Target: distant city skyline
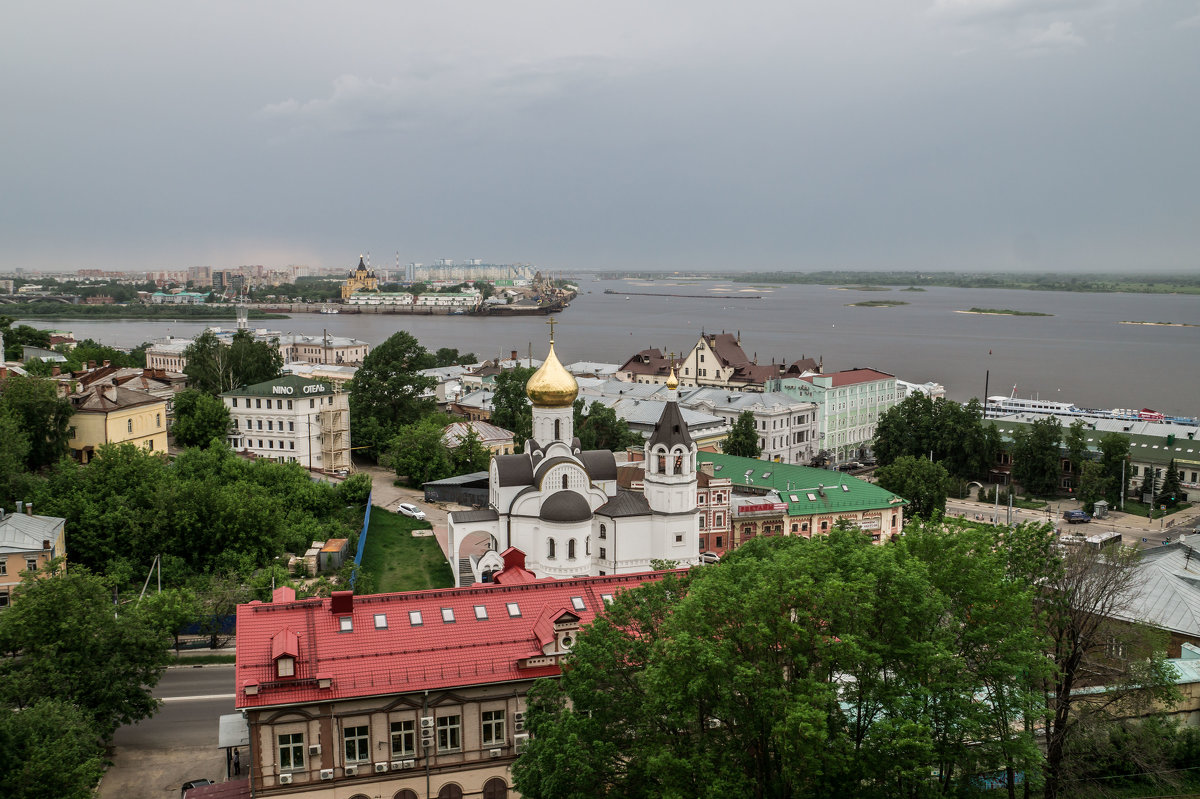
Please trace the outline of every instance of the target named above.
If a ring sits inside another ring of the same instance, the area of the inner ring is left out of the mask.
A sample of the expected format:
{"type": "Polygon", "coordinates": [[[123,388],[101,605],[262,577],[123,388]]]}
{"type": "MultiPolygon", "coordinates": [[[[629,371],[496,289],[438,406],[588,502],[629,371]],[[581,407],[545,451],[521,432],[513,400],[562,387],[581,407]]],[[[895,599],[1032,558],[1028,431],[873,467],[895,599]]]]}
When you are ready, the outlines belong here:
{"type": "Polygon", "coordinates": [[[139,0],[105,6],[69,1],[64,4],[18,4],[3,11],[0,100],[6,112],[0,168],[0,270],[181,270],[191,266],[352,268],[367,250],[379,269],[446,258],[534,264],[548,270],[774,271],[874,270],[1167,273],[1200,269],[1200,160],[1194,149],[1200,133],[1200,0],[1150,5],[1128,0],[914,0],[837,3],[590,0],[395,4],[372,0],[344,8],[310,0],[212,3],[190,9],[139,0]]]}

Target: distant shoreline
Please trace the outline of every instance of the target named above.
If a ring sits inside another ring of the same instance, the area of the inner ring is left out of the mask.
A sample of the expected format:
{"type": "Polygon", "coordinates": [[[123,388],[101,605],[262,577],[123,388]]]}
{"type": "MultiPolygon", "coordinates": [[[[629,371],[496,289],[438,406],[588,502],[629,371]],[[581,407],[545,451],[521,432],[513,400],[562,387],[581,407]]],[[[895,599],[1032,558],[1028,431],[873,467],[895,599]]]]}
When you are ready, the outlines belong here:
{"type": "Polygon", "coordinates": [[[1200,324],[1169,322],[1130,321],[1121,321],[1117,324],[1130,325],[1149,326],[1172,327],[1200,327],[1200,324]]]}
{"type": "Polygon", "coordinates": [[[991,309],[974,308],[967,310],[956,310],[955,313],[978,315],[1022,316],[1025,317],[1050,317],[1054,314],[1040,312],[1022,311],[1007,309],[991,309]]]}

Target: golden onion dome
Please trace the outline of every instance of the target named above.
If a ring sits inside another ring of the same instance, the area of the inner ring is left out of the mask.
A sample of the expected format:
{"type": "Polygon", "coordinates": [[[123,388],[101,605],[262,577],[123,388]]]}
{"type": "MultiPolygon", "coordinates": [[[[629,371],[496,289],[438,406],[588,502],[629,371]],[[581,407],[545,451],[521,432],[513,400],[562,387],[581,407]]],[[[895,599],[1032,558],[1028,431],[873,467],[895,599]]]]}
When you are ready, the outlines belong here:
{"type": "Polygon", "coordinates": [[[526,392],[533,405],[539,407],[566,407],[573,404],[578,394],[578,384],[574,377],[561,364],[555,354],[553,341],[551,341],[549,352],[544,362],[526,384],[526,392]]]}
{"type": "Polygon", "coordinates": [[[669,376],[666,382],[667,388],[672,391],[677,389],[679,384],[673,365],[672,364],[669,376]]]}

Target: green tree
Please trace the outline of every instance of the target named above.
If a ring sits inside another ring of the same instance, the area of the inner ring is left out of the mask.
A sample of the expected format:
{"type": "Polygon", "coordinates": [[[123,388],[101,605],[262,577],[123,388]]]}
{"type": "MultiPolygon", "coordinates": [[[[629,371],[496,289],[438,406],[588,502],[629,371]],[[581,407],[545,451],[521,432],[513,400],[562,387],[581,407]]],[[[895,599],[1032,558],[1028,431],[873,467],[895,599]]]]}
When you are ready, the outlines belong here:
{"type": "Polygon", "coordinates": [[[984,669],[998,681],[1006,671],[1041,657],[1036,636],[1031,636],[1029,587],[1005,583],[1002,559],[961,547],[945,569],[936,563],[940,542],[929,543],[930,563],[901,544],[876,546],[860,532],[839,524],[829,536],[761,538],[742,546],[719,566],[666,577],[619,594],[608,608],[580,634],[560,679],[539,681],[529,693],[530,743],[513,768],[515,788],[531,799],[546,797],[882,797],[966,793],[972,775],[1013,763],[1018,769],[1039,762],[1032,735],[1007,733],[1006,748],[974,745],[986,729],[1000,725],[977,697],[984,669]]]}
{"type": "Polygon", "coordinates": [[[537,369],[529,367],[517,367],[501,371],[495,378],[491,423],[514,433],[515,451],[522,452],[526,441],[532,437],[532,407],[525,391],[526,384],[537,369]]]}
{"type": "Polygon", "coordinates": [[[25,465],[32,471],[54,463],[67,454],[70,437],[70,418],[74,410],[69,401],[58,397],[55,383],[49,380],[32,377],[11,376],[0,382],[0,410],[6,409],[18,419],[22,430],[28,438],[29,447],[25,465]]]}
{"type": "Polygon", "coordinates": [[[450,451],[453,474],[457,475],[468,474],[488,470],[491,456],[490,450],[483,446],[477,433],[472,427],[468,427],[466,433],[455,447],[450,451]]]}
{"type": "Polygon", "coordinates": [[[933,417],[933,401],[924,392],[913,392],[902,401],[883,412],[877,420],[873,450],[879,464],[885,466],[904,456],[919,457],[923,455],[927,457],[934,448],[933,417]]]}
{"type": "Polygon", "coordinates": [[[169,661],[168,641],[161,630],[136,611],[114,608],[111,592],[103,580],[74,565],[69,573],[28,574],[14,593],[12,606],[0,615],[0,681],[0,701],[21,709],[46,698],[68,701],[87,713],[100,735],[109,740],[118,727],[150,716],[159,704],[150,693],[169,661]]]}
{"type": "Polygon", "coordinates": [[[237,330],[228,345],[219,340],[211,330],[205,330],[185,351],[186,364],[183,371],[188,377],[189,386],[205,393],[215,396],[243,385],[251,385],[273,379],[279,375],[282,367],[282,358],[277,341],[261,342],[255,340],[253,334],[245,330],[237,330]]]}
{"type": "Polygon", "coordinates": [[[1114,431],[1101,437],[1098,446],[1101,453],[1101,462],[1106,482],[1105,498],[1113,508],[1118,506],[1122,497],[1128,494],[1131,474],[1128,465],[1130,449],[1130,438],[1114,431]]]}
{"type": "Polygon", "coordinates": [[[726,439],[722,444],[722,453],[743,457],[757,458],[761,455],[762,449],[754,417],[750,411],[743,411],[736,419],[726,439]]]}
{"type": "Polygon", "coordinates": [[[433,356],[432,367],[442,367],[458,365],[469,365],[478,362],[474,353],[466,353],[460,354],[456,348],[439,348],[433,356]]]}
{"type": "Polygon", "coordinates": [[[927,518],[944,513],[951,479],[945,468],[939,463],[932,462],[925,458],[903,456],[893,461],[891,465],[878,468],[875,475],[879,485],[909,501],[908,513],[913,516],[927,518]]]}
{"type": "Polygon", "coordinates": [[[444,417],[428,416],[412,424],[401,427],[388,445],[388,459],[398,476],[405,477],[410,486],[419,486],[426,482],[443,479],[452,475],[454,468],[451,456],[442,438],[446,421],[444,417]]]}
{"type": "Polygon", "coordinates": [[[1083,465],[1089,458],[1087,440],[1087,435],[1090,429],[1089,425],[1082,420],[1076,418],[1064,433],[1063,442],[1067,452],[1067,456],[1071,465],[1072,473],[1076,479],[1076,485],[1082,472],[1083,465]]]}
{"type": "Polygon", "coordinates": [[[1183,493],[1177,465],[1173,457],[1166,469],[1159,492],[1159,501],[1173,508],[1183,500],[1183,493]]]}
{"type": "Polygon", "coordinates": [[[173,405],[175,418],[171,430],[175,443],[182,447],[208,447],[215,438],[223,443],[228,434],[231,425],[229,411],[221,399],[194,389],[189,389],[177,394],[173,405]]]}
{"type": "Polygon", "coordinates": [[[19,712],[0,707],[0,794],[8,799],[91,799],[95,785],[104,772],[104,759],[100,738],[85,711],[62,698],[41,698],[19,712]]]}
{"type": "Polygon", "coordinates": [[[366,453],[377,460],[386,444],[395,438],[400,428],[412,424],[436,409],[431,393],[436,384],[436,379],[418,374],[429,354],[411,334],[400,330],[368,354],[349,385],[350,422],[352,439],[357,447],[366,447],[366,453]]]}
{"type": "Polygon", "coordinates": [[[179,636],[183,629],[199,619],[201,615],[201,606],[199,598],[191,588],[176,588],[148,594],[138,601],[135,608],[147,621],[173,640],[174,647],[177,653],[180,647],[179,636]]]}
{"type": "Polygon", "coordinates": [[[877,423],[873,449],[879,463],[886,466],[903,456],[932,458],[944,466],[948,473],[960,480],[966,480],[985,473],[993,463],[999,451],[999,435],[994,426],[983,422],[982,406],[976,398],[963,405],[943,398],[932,400],[924,393],[916,392],[883,413],[877,423]]]}
{"type": "Polygon", "coordinates": [[[15,320],[11,317],[0,315],[0,336],[3,340],[4,352],[0,360],[6,360],[19,361],[23,359],[23,346],[32,346],[46,349],[50,349],[50,335],[47,331],[23,324],[14,326],[15,320]]]}
{"type": "Polygon", "coordinates": [[[1062,437],[1062,427],[1057,417],[1049,416],[1015,431],[1012,448],[1013,460],[1012,475],[1028,494],[1040,496],[1052,496],[1057,493],[1062,470],[1060,448],[1062,437]]]}
{"type": "Polygon", "coordinates": [[[27,462],[30,446],[28,438],[22,430],[20,418],[0,400],[0,507],[10,507],[13,500],[18,499],[27,474],[27,462]]]}
{"type": "Polygon", "coordinates": [[[1105,475],[1103,465],[1095,461],[1084,461],[1079,478],[1078,498],[1082,505],[1082,509],[1089,514],[1094,512],[1095,504],[1106,496],[1109,492],[1109,485],[1112,479],[1105,475]]]}
{"type": "Polygon", "coordinates": [[[579,438],[581,449],[586,450],[606,449],[615,452],[622,452],[628,447],[639,443],[643,440],[640,434],[630,430],[627,421],[617,416],[614,409],[598,401],[593,402],[586,414],[582,414],[583,400],[577,400],[574,427],[575,436],[579,438]]]}

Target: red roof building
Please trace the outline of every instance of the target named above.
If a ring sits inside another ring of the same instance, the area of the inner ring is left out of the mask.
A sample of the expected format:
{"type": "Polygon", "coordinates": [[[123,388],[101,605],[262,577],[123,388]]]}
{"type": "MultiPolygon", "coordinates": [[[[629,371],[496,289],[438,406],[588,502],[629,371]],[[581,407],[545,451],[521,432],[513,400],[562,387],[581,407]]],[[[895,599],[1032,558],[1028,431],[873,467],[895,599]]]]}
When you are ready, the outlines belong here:
{"type": "Polygon", "coordinates": [[[492,584],[465,588],[360,596],[340,591],[331,598],[296,599],[291,588],[276,589],[271,603],[254,602],[239,606],[236,666],[236,706],[246,713],[250,732],[251,785],[255,796],[345,797],[355,794],[390,797],[507,796],[511,782],[509,768],[527,739],[524,729],[525,694],[535,678],[558,676],[560,659],[568,653],[581,627],[589,623],[617,593],[661,577],[660,572],[563,580],[537,579],[524,566],[524,553],[512,548],[503,553],[504,567],[492,584]]]}

